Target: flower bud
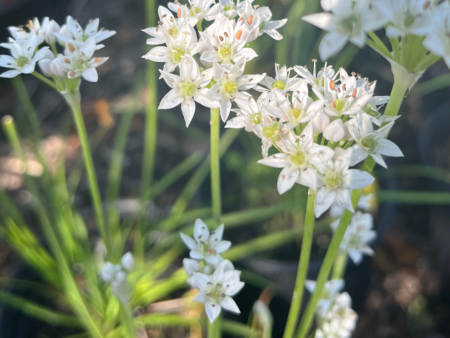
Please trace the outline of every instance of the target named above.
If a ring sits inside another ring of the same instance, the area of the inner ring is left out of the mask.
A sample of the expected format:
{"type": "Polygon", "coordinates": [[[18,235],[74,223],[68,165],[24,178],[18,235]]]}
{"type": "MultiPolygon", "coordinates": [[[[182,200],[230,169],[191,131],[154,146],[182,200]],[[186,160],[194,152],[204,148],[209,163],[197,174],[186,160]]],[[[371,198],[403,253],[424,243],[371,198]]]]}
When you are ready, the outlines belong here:
{"type": "MultiPolygon", "coordinates": [[[[63,25],[59,31],[59,34],[64,35],[70,38],[71,40],[73,37],[73,36],[70,30],[67,25],[63,25]]],[[[65,47],[67,43],[59,38],[57,38],[58,43],[65,47]]]]}
{"type": "Polygon", "coordinates": [[[64,62],[64,57],[61,55],[60,54],[50,65],[50,72],[57,76],[61,76],[62,77],[66,76],[67,73],[65,68],[63,67],[61,63],[64,62]]]}
{"type": "Polygon", "coordinates": [[[328,141],[337,142],[341,141],[345,136],[346,134],[344,126],[341,119],[337,119],[332,122],[324,129],[323,134],[323,135],[328,141]]]}
{"type": "Polygon", "coordinates": [[[61,28],[60,25],[53,20],[52,19],[49,23],[45,33],[45,40],[49,45],[54,44],[57,40],[55,33],[56,33],[60,32],[61,28]]]}
{"type": "Polygon", "coordinates": [[[100,275],[102,279],[104,282],[108,282],[112,280],[116,271],[115,267],[111,262],[107,262],[102,269],[100,273],[100,275]]]}
{"type": "Polygon", "coordinates": [[[121,265],[128,271],[130,271],[132,268],[134,264],[134,260],[133,256],[131,252],[126,252],[121,259],[121,265]]]}
{"type": "Polygon", "coordinates": [[[185,271],[188,276],[192,276],[194,273],[199,271],[200,269],[200,265],[198,261],[196,260],[186,258],[184,259],[183,260],[183,264],[185,271]]]}
{"type": "Polygon", "coordinates": [[[327,115],[321,111],[314,117],[311,121],[313,132],[315,134],[321,134],[330,123],[330,119],[329,119],[328,115],[327,115]]]}

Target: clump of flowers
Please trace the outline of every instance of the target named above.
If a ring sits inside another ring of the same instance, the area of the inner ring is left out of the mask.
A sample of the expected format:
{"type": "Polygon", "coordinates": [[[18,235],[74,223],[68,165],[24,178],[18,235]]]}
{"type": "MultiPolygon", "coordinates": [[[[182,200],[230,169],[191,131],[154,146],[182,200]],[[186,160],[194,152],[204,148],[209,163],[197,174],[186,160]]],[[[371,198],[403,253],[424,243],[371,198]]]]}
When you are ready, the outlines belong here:
{"type": "Polygon", "coordinates": [[[132,287],[127,278],[128,273],[132,270],[134,264],[134,260],[133,256],[131,252],[127,252],[121,259],[120,264],[114,264],[110,262],[106,262],[101,270],[100,275],[103,281],[109,284],[113,292],[116,296],[123,304],[127,304],[129,300],[131,295],[132,287]]]}
{"type": "Polygon", "coordinates": [[[243,288],[244,284],[240,279],[240,271],[235,270],[233,264],[228,260],[224,260],[220,254],[231,248],[231,242],[222,240],[224,225],[220,225],[215,231],[210,232],[206,224],[202,220],[197,219],[194,226],[194,236],[195,240],[181,232],[181,238],[190,250],[190,255],[191,259],[185,258],[183,264],[186,272],[189,277],[188,282],[192,288],[200,290],[193,300],[205,304],[205,311],[211,323],[218,317],[222,309],[237,313],[241,312],[232,297],[236,294],[243,288]]]}

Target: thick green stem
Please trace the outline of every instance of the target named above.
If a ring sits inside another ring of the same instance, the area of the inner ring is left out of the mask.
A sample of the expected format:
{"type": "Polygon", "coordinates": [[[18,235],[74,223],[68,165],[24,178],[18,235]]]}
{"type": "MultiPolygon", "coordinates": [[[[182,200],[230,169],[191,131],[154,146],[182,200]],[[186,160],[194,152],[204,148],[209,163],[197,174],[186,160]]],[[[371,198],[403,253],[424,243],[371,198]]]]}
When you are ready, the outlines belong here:
{"type": "MultiPolygon", "coordinates": [[[[145,208],[145,207],[150,195],[151,186],[153,181],[155,162],[155,157],[157,141],[158,113],[157,106],[158,89],[157,77],[157,68],[155,62],[148,62],[146,66],[146,76],[147,78],[146,95],[147,93],[146,108],[145,135],[142,174],[141,199],[142,207],[145,208]]],[[[152,27],[156,26],[155,18],[157,13],[155,0],[146,0],[146,19],[148,27],[152,27]]]]}
{"type": "Polygon", "coordinates": [[[94,208],[101,236],[107,249],[107,254],[110,255],[111,253],[109,249],[111,244],[107,230],[104,216],[102,206],[98,183],[93,162],[92,156],[89,144],[85,125],[82,114],[80,102],[80,95],[78,90],[66,92],[63,95],[67,102],[71,108],[74,118],[78,134],[82,148],[83,155],[91,193],[91,197],[94,205],[94,208]]]}
{"type": "Polygon", "coordinates": [[[290,309],[283,338],[289,338],[293,337],[298,319],[304,291],[304,286],[307,276],[309,262],[313,237],[315,221],[314,205],[315,195],[315,191],[309,190],[308,197],[306,214],[302,244],[296,280],[290,309]]]}
{"type": "Polygon", "coordinates": [[[210,322],[208,319],[207,324],[207,337],[210,338],[220,338],[221,336],[221,317],[220,315],[213,321],[215,322],[211,323],[210,322]]]}
{"type": "Polygon", "coordinates": [[[222,211],[221,200],[220,168],[220,156],[219,152],[220,130],[220,112],[218,108],[212,108],[211,111],[211,137],[210,141],[211,155],[211,182],[212,204],[213,218],[219,225],[222,211]]]}
{"type": "MultiPolygon", "coordinates": [[[[310,299],[306,308],[305,313],[301,321],[297,337],[300,338],[305,338],[309,331],[316,310],[317,304],[320,299],[324,286],[328,279],[332,267],[335,260],[345,233],[353,215],[350,211],[346,210],[341,218],[338,226],[334,234],[321,267],[316,283],[316,287],[310,299]]],[[[407,88],[402,80],[394,76],[394,83],[389,102],[385,110],[385,116],[395,116],[397,115],[404,98],[407,88]]],[[[352,203],[355,208],[362,194],[363,190],[361,189],[355,189],[352,193],[352,203]]],[[[364,163],[362,169],[363,170],[370,173],[373,168],[375,163],[370,156],[364,163]]]]}

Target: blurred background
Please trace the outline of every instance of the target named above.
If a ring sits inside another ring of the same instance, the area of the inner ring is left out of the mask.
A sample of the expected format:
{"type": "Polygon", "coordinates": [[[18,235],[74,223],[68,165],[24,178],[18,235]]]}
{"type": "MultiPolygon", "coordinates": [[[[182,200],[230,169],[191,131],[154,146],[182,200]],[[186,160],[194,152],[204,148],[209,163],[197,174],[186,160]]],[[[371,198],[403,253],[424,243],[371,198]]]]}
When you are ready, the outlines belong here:
{"type": "MultiPolygon", "coordinates": [[[[405,158],[387,158],[389,170],[374,170],[378,185],[375,190],[378,202],[374,216],[379,238],[372,244],[376,253],[373,258],[366,257],[359,267],[350,262],[347,269],[345,290],[352,296],[354,308],[360,316],[354,337],[373,338],[427,337],[431,338],[450,337],[450,108],[450,74],[444,63],[440,62],[430,68],[406,98],[400,112],[401,117],[389,136],[403,151],[405,158]]],[[[135,112],[126,146],[120,208],[121,216],[136,211],[139,195],[144,134],[144,111],[146,92],[142,84],[146,61],[140,57],[150,49],[145,43],[148,36],[141,31],[146,25],[144,0],[0,0],[0,41],[4,43],[9,35],[6,27],[26,24],[30,18],[48,16],[62,25],[67,15],[74,16],[83,27],[90,19],[99,17],[101,26],[118,32],[97,55],[111,57],[99,70],[100,79],[97,84],[83,82],[81,89],[83,109],[101,188],[106,186],[107,169],[113,153],[113,139],[124,115],[135,112]]],[[[306,190],[299,186],[282,196],[276,192],[276,182],[279,171],[255,163],[261,157],[260,142],[254,135],[241,131],[224,156],[222,162],[223,213],[283,204],[285,211],[267,220],[225,232],[226,239],[238,244],[273,230],[291,229],[302,226],[306,190]]],[[[281,337],[289,307],[299,253],[299,242],[290,241],[282,247],[236,262],[237,267],[246,271],[250,284],[235,298],[242,311],[242,316],[228,315],[233,319],[246,322],[253,303],[261,296],[270,299],[270,308],[274,315],[274,337],[281,337]]],[[[317,51],[322,32],[300,19],[303,15],[320,11],[319,0],[256,0],[257,5],[270,5],[275,20],[287,17],[290,21],[279,31],[285,38],[279,43],[264,35],[251,45],[260,56],[248,64],[247,73],[265,72],[274,76],[274,61],[288,66],[307,65],[312,69],[311,59],[318,59],[317,51]]],[[[81,175],[80,146],[69,110],[63,98],[31,76],[24,76],[24,82],[38,115],[45,138],[44,150],[52,159],[65,148],[68,183],[77,191],[75,204],[89,224],[94,222],[87,182],[81,175]]],[[[193,123],[186,129],[180,109],[159,112],[158,139],[155,178],[160,177],[196,151],[204,157],[209,149],[209,110],[198,108],[193,123]]],[[[361,50],[349,44],[342,52],[328,63],[377,81],[376,95],[389,95],[393,80],[389,65],[384,59],[367,47],[361,50]]],[[[33,221],[29,208],[31,197],[23,183],[21,164],[11,153],[4,135],[0,131],[0,185],[12,196],[25,218],[33,221]]],[[[16,92],[20,84],[0,78],[0,116],[13,115],[22,134],[26,140],[26,112],[31,106],[16,92]]],[[[4,307],[0,315],[0,337],[11,337],[6,328],[14,321],[26,324],[20,337],[61,337],[61,333],[4,307]]],[[[31,273],[0,237],[0,283],[8,288],[8,277],[33,278],[31,273]]],[[[148,213],[151,222],[165,217],[189,178],[188,174],[159,196],[152,204],[148,213]]],[[[315,278],[332,234],[327,229],[315,237],[309,278],[315,278]]],[[[210,206],[210,186],[207,178],[189,205],[193,208],[210,206]]],[[[40,175],[40,165],[30,155],[29,164],[36,176],[40,175]]],[[[169,90],[164,82],[158,81],[158,101],[169,90]]]]}

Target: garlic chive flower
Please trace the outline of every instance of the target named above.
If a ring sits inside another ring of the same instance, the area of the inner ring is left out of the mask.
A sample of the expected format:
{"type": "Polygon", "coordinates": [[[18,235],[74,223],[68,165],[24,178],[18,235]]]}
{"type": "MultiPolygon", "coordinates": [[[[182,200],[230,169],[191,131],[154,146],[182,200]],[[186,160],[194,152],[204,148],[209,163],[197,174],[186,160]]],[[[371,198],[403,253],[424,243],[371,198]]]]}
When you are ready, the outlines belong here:
{"type": "Polygon", "coordinates": [[[255,90],[260,92],[275,91],[280,91],[284,94],[287,92],[292,92],[298,90],[299,87],[306,87],[306,93],[307,91],[306,83],[305,83],[300,79],[296,76],[291,78],[290,75],[291,68],[287,69],[285,65],[280,68],[281,65],[275,64],[275,78],[266,75],[264,79],[260,83],[263,87],[259,86],[255,86],[255,90]]]}
{"type": "MultiPolygon", "coordinates": [[[[376,233],[373,229],[373,218],[371,214],[358,211],[354,214],[345,234],[340,246],[340,250],[347,253],[355,264],[359,264],[362,260],[364,254],[373,256],[374,252],[368,244],[376,238],[376,233]]],[[[331,228],[334,232],[337,228],[339,224],[339,220],[337,220],[331,224],[331,228]]]]}
{"type": "Polygon", "coordinates": [[[324,161],[316,164],[315,167],[319,173],[318,178],[318,187],[315,199],[315,206],[314,206],[316,217],[320,216],[331,207],[332,203],[336,203],[354,213],[354,211],[351,199],[351,193],[353,189],[361,189],[366,187],[372,183],[374,179],[371,175],[366,172],[355,169],[349,169],[352,150],[351,148],[344,151],[338,147],[335,151],[335,156],[334,160],[324,161]]]}
{"type": "Polygon", "coordinates": [[[201,219],[196,219],[194,227],[194,239],[182,233],[180,233],[182,239],[190,250],[190,257],[197,260],[204,260],[209,264],[216,265],[224,259],[219,255],[230,248],[231,242],[222,240],[224,225],[220,225],[215,231],[210,232],[206,224],[201,219]]]}
{"type": "Polygon", "coordinates": [[[166,46],[158,46],[151,49],[143,58],[156,62],[164,62],[164,71],[172,73],[183,59],[185,55],[190,55],[192,56],[198,53],[203,49],[204,41],[198,42],[196,34],[192,27],[186,24],[179,33],[178,31],[178,35],[172,38],[167,34],[165,34],[166,46]]]}
{"type": "Polygon", "coordinates": [[[10,45],[10,52],[12,56],[6,55],[0,55],[0,67],[8,68],[9,70],[0,74],[0,77],[8,78],[12,78],[20,74],[29,74],[35,71],[36,62],[44,58],[49,47],[43,47],[36,52],[37,46],[37,40],[35,35],[31,35],[23,40],[12,41],[10,45]]]}
{"type": "Polygon", "coordinates": [[[450,7],[448,2],[442,2],[434,12],[433,21],[432,25],[428,34],[422,44],[431,52],[435,55],[439,56],[443,58],[448,68],[450,68],[450,43],[449,39],[450,33],[450,7]]]}
{"type": "MultiPolygon", "coordinates": [[[[332,304],[344,286],[344,281],[341,279],[334,279],[325,283],[320,299],[317,304],[316,312],[319,314],[323,314],[327,312],[330,308],[332,304]]],[[[305,288],[312,294],[316,287],[316,282],[308,279],[305,283],[305,288]]]]}
{"type": "Polygon", "coordinates": [[[349,41],[361,48],[365,45],[366,32],[375,30],[383,27],[387,19],[371,7],[369,0],[337,0],[333,1],[327,0],[323,0],[321,3],[323,9],[328,12],[312,14],[303,17],[302,19],[328,32],[322,40],[319,46],[319,53],[322,60],[326,60],[341,50],[345,45],[349,41]]]}
{"type": "Polygon", "coordinates": [[[236,6],[233,0],[221,0],[219,1],[220,5],[220,12],[226,17],[231,20],[235,18],[238,14],[236,6]]]}
{"type": "MultiPolygon", "coordinates": [[[[189,16],[198,19],[198,21],[204,20],[209,21],[214,20],[217,15],[219,14],[220,10],[219,4],[215,3],[215,1],[209,0],[189,0],[189,10],[188,12],[189,16]]],[[[174,12],[178,12],[179,8],[184,6],[179,3],[178,1],[168,3],[168,8],[174,12]]]]}
{"type": "Polygon", "coordinates": [[[220,102],[220,114],[224,123],[227,119],[231,109],[231,103],[235,98],[249,99],[250,95],[245,90],[251,89],[258,84],[266,74],[242,75],[245,67],[245,59],[241,56],[230,69],[226,69],[215,62],[213,67],[214,71],[214,77],[216,84],[211,87],[207,94],[207,97],[220,102]]]}
{"type": "Polygon", "coordinates": [[[113,292],[120,301],[124,304],[128,304],[131,294],[132,288],[130,284],[127,279],[127,273],[131,271],[133,267],[134,263],[134,259],[132,254],[129,252],[124,254],[121,260],[121,264],[114,264],[110,262],[105,263],[105,264],[100,272],[100,276],[104,282],[110,284],[113,292]]]}
{"type": "Polygon", "coordinates": [[[309,124],[298,138],[293,137],[283,142],[283,149],[284,153],[278,153],[258,161],[258,163],[277,168],[283,168],[279,176],[277,186],[279,194],[283,194],[294,186],[296,182],[311,188],[315,191],[317,184],[317,175],[313,165],[318,162],[327,161],[331,160],[334,154],[333,150],[325,146],[318,145],[313,143],[313,135],[311,125],[309,124]]]}
{"type": "Polygon", "coordinates": [[[372,123],[372,118],[368,115],[364,114],[360,114],[348,123],[348,128],[349,132],[357,144],[353,146],[353,150],[351,162],[352,166],[364,160],[370,155],[379,165],[387,169],[387,166],[381,155],[396,157],[402,157],[403,154],[397,145],[396,145],[391,141],[385,138],[393,126],[394,122],[392,122],[374,131],[372,123]]]}
{"type": "Polygon", "coordinates": [[[67,16],[67,28],[62,31],[64,32],[55,33],[55,35],[61,43],[65,45],[68,43],[70,43],[75,46],[81,46],[87,42],[90,38],[94,38],[95,44],[96,44],[95,49],[97,50],[102,48],[105,46],[102,44],[97,44],[111,37],[116,34],[116,32],[102,29],[99,30],[99,19],[91,20],[84,29],[83,29],[79,23],[70,16],[67,16]]]}
{"type": "Polygon", "coordinates": [[[187,128],[188,127],[194,115],[196,107],[195,101],[209,108],[219,108],[220,106],[219,102],[208,97],[207,94],[208,90],[204,87],[209,84],[213,75],[213,69],[207,69],[200,73],[199,67],[195,60],[190,56],[186,55],[180,64],[180,75],[175,75],[164,71],[160,71],[167,84],[171,89],[164,97],[159,105],[159,109],[170,109],[180,104],[187,128]]]}
{"type": "Polygon", "coordinates": [[[240,271],[235,270],[231,262],[227,260],[223,260],[217,267],[212,275],[208,275],[201,273],[193,273],[194,281],[199,290],[198,294],[195,296],[194,301],[204,303],[206,313],[211,323],[218,317],[222,309],[236,313],[240,313],[240,311],[232,296],[236,295],[243,287],[244,283],[240,281],[240,271]]]}
{"type": "Polygon", "coordinates": [[[53,62],[66,71],[67,75],[69,79],[76,78],[82,76],[86,81],[93,82],[98,82],[98,75],[96,68],[104,63],[108,60],[108,57],[92,57],[96,49],[96,42],[95,37],[90,37],[86,42],[77,48],[71,42],[67,43],[65,51],[65,55],[59,55],[53,62]]]}
{"type": "Polygon", "coordinates": [[[317,90],[322,93],[324,92],[324,86],[329,82],[326,80],[331,80],[335,78],[338,74],[335,73],[334,69],[330,66],[325,65],[320,71],[316,73],[316,68],[317,60],[312,60],[314,64],[312,73],[308,70],[306,66],[294,66],[294,71],[298,73],[312,88],[317,90]]]}
{"type": "Polygon", "coordinates": [[[268,104],[268,101],[261,96],[260,96],[256,102],[253,98],[247,99],[243,99],[239,98],[235,99],[235,103],[239,106],[239,109],[233,109],[231,110],[237,114],[237,116],[227,121],[225,128],[229,128],[236,129],[244,128],[248,132],[252,132],[256,135],[261,138],[264,123],[264,119],[265,121],[271,120],[263,108],[268,104]]]}
{"type": "Polygon", "coordinates": [[[161,44],[166,43],[165,34],[170,37],[174,38],[182,31],[184,26],[188,25],[192,27],[195,26],[198,20],[195,18],[189,16],[187,7],[183,6],[180,6],[177,11],[177,17],[175,18],[169,10],[163,6],[159,6],[158,10],[159,18],[158,27],[150,27],[142,30],[153,37],[147,40],[147,44],[152,45],[157,45],[161,44]]]}

